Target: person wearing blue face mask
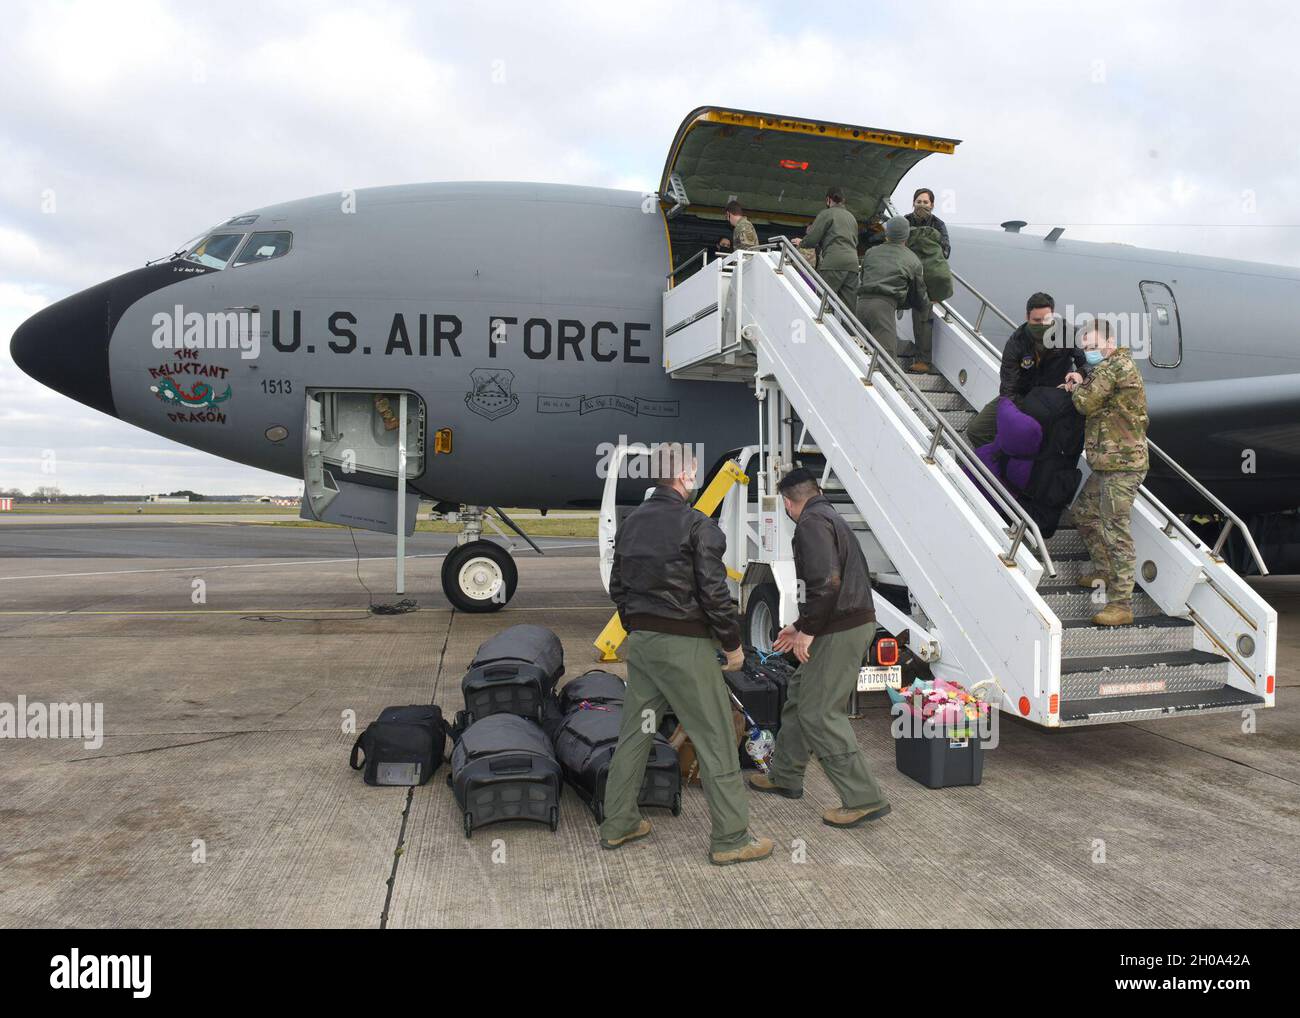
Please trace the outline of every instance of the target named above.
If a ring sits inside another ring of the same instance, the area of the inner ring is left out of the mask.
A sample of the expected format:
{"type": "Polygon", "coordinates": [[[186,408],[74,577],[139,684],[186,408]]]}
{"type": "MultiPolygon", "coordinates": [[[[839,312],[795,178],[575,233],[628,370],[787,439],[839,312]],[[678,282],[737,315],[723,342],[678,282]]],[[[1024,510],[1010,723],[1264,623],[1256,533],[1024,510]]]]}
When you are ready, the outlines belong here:
{"type": "Polygon", "coordinates": [[[1085,332],[1081,342],[1088,363],[1097,365],[1085,382],[1072,388],[1071,397],[1076,410],[1085,416],[1085,447],[1090,473],[1072,508],[1075,524],[1088,552],[1093,567],[1078,578],[1080,586],[1103,589],[1107,604],[1091,620],[1098,626],[1119,626],[1133,624],[1133,592],[1136,574],[1136,556],[1131,534],[1132,506],[1149,467],[1146,434],[1149,420],[1144,381],[1127,347],[1121,347],[1107,322],[1098,322],[1085,332]]]}

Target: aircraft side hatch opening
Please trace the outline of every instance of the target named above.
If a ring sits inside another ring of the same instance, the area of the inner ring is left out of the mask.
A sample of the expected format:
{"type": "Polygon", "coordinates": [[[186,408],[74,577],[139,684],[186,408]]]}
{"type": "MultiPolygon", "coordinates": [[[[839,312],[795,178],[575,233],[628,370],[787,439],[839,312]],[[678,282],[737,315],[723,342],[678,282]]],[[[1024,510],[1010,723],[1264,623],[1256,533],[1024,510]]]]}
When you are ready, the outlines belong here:
{"type": "Polygon", "coordinates": [[[426,405],[417,394],[394,391],[308,389],[306,397],[303,454],[304,497],[302,518],[398,535],[400,548],[403,536],[413,532],[420,495],[409,489],[408,481],[424,473],[426,405]],[[407,405],[405,429],[399,415],[403,397],[407,405]],[[402,459],[403,437],[406,454],[402,459]]]}
{"type": "MultiPolygon", "coordinates": [[[[343,474],[354,473],[374,474],[396,478],[398,470],[399,428],[398,408],[400,394],[394,391],[314,390],[309,397],[320,405],[320,454],[323,464],[343,474]]],[[[425,448],[425,405],[418,395],[407,393],[406,475],[410,480],[424,473],[425,448]]]]}

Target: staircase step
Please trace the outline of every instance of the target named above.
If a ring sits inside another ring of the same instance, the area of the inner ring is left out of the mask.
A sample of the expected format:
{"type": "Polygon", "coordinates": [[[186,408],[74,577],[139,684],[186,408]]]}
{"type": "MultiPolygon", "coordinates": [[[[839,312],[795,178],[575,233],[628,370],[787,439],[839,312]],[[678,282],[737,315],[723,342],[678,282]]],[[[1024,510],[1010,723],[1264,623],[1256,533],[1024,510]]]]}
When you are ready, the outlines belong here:
{"type": "Polygon", "coordinates": [[[927,393],[955,392],[950,383],[941,375],[936,373],[921,375],[908,373],[909,380],[919,389],[927,393]]]}
{"type": "Polygon", "coordinates": [[[1048,548],[1054,558],[1059,554],[1080,553],[1086,553],[1086,546],[1083,541],[1081,534],[1074,527],[1058,527],[1057,531],[1048,540],[1048,548]]]}
{"type": "Polygon", "coordinates": [[[969,423],[976,415],[974,411],[968,410],[953,410],[941,412],[941,416],[959,433],[964,433],[966,428],[969,423]]]}
{"type": "Polygon", "coordinates": [[[1193,649],[1196,628],[1190,619],[1156,615],[1136,618],[1133,625],[1118,627],[1093,625],[1089,619],[1074,619],[1063,622],[1062,660],[1095,657],[1109,658],[1151,651],[1176,651],[1193,649]]]}
{"type": "Polygon", "coordinates": [[[1264,705],[1264,697],[1224,684],[1205,689],[1072,700],[1062,696],[1059,715],[1062,726],[1072,726],[1142,720],[1180,713],[1205,713],[1238,712],[1247,707],[1264,705]]]}
{"type": "Polygon", "coordinates": [[[963,410],[969,411],[971,407],[960,393],[954,392],[935,391],[926,393],[927,400],[939,411],[963,410]]]}
{"type": "MultiPolygon", "coordinates": [[[[1055,614],[1064,622],[1071,619],[1089,619],[1100,611],[1104,604],[1093,601],[1093,591],[1070,583],[1041,584],[1037,590],[1055,614]]],[[[1133,597],[1133,611],[1136,618],[1163,614],[1158,605],[1144,592],[1135,589],[1133,597]]]]}
{"type": "Polygon", "coordinates": [[[1061,661],[1061,699],[1071,701],[1160,693],[1173,693],[1218,688],[1226,682],[1229,665],[1227,657],[1199,650],[1189,649],[1073,658],[1061,661]]]}
{"type": "Polygon", "coordinates": [[[1058,553],[1049,543],[1049,548],[1056,571],[1056,578],[1050,578],[1053,584],[1058,586],[1073,583],[1082,575],[1091,568],[1091,561],[1086,551],[1067,551],[1058,553]]]}

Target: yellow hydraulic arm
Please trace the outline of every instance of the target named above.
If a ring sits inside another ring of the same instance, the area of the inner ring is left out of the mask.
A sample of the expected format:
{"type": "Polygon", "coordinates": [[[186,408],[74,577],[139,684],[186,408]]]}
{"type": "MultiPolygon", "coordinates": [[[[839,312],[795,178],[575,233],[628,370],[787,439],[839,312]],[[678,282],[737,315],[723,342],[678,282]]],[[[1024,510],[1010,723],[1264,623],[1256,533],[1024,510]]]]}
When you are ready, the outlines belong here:
{"type": "MultiPolygon", "coordinates": [[[[707,515],[711,515],[734,484],[748,484],[749,479],[734,460],[727,460],[695,502],[694,507],[707,515]]],[[[617,652],[627,636],[616,611],[593,643],[599,652],[599,661],[603,663],[618,662],[617,652]]],[[[728,569],[729,578],[738,581],[743,577],[732,569],[728,569]]]]}

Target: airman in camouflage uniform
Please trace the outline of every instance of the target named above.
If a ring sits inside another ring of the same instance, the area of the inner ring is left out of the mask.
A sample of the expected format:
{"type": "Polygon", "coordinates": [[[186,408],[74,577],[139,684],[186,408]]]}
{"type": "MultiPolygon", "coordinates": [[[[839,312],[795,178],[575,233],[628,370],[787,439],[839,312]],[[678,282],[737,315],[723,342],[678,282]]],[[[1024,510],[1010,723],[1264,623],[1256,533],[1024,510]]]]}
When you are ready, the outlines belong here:
{"type": "Polygon", "coordinates": [[[733,227],[733,236],[730,241],[724,238],[719,242],[719,246],[724,249],[729,248],[733,250],[752,250],[758,247],[760,242],[756,230],[750,221],[744,216],[742,207],[738,201],[732,200],[726,205],[725,210],[728,222],[733,227]]]}
{"type": "Polygon", "coordinates": [[[1103,325],[1090,332],[1083,342],[1089,362],[1100,361],[1086,380],[1072,391],[1074,407],[1086,416],[1085,447],[1091,473],[1073,507],[1074,519],[1096,571],[1081,576],[1078,583],[1089,588],[1104,582],[1107,606],[1092,619],[1094,624],[1108,626],[1132,624],[1132,596],[1135,580],[1135,552],[1131,534],[1131,508],[1149,467],[1146,434],[1149,419],[1143,379],[1127,348],[1117,348],[1114,338],[1103,325]]]}

